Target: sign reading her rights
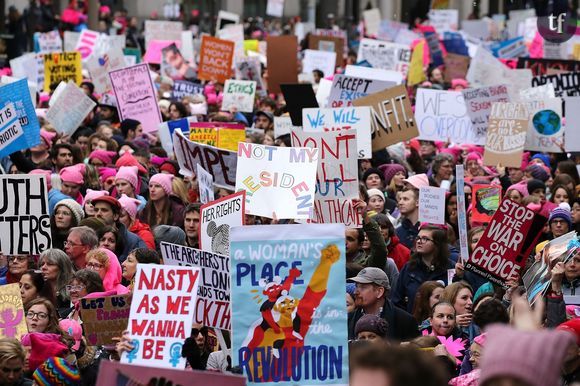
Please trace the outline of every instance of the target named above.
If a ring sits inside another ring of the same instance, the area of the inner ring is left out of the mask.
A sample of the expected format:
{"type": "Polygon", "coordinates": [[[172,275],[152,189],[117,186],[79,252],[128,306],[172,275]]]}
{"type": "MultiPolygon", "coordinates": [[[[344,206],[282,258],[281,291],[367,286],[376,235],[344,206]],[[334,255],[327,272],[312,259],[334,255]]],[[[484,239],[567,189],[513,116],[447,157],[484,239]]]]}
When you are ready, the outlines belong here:
{"type": "Polygon", "coordinates": [[[223,255],[170,243],[161,242],[160,248],[164,264],[171,266],[198,267],[201,271],[197,296],[197,300],[194,307],[194,323],[224,330],[231,330],[230,299],[230,258],[223,255]]]}
{"type": "Polygon", "coordinates": [[[505,287],[508,280],[521,273],[546,221],[545,217],[535,214],[532,210],[514,202],[508,199],[504,199],[465,265],[466,269],[477,274],[494,283],[505,287]]]}
{"type": "Polygon", "coordinates": [[[44,54],[44,73],[45,71],[44,92],[51,92],[51,85],[58,84],[62,81],[67,82],[72,79],[78,86],[82,81],[82,76],[81,71],[82,67],[81,60],[81,54],[78,52],[62,52],[58,53],[44,54]]]}
{"type": "Polygon", "coordinates": [[[225,81],[225,83],[222,104],[222,110],[230,111],[232,107],[241,112],[252,112],[254,105],[254,99],[256,92],[256,81],[235,80],[229,79],[225,81]]]}
{"type": "Polygon", "coordinates": [[[487,133],[485,149],[483,161],[485,165],[495,166],[501,163],[504,167],[511,167],[520,168],[521,164],[521,159],[527,134],[529,113],[525,103],[509,103],[501,102],[492,104],[487,133]]]}
{"type": "Polygon", "coordinates": [[[198,79],[217,82],[222,84],[231,77],[235,43],[231,41],[223,40],[205,35],[202,37],[198,75],[198,79]]]}
{"type": "Polygon", "coordinates": [[[37,255],[51,247],[51,232],[47,188],[45,177],[40,175],[0,175],[0,251],[5,255],[37,255]]]}
{"type": "Polygon", "coordinates": [[[121,363],[146,365],[152,367],[185,369],[186,359],[181,357],[183,342],[190,334],[193,322],[194,308],[197,302],[197,292],[200,281],[200,269],[192,267],[180,267],[151,264],[138,264],[135,279],[135,283],[128,326],[129,333],[134,350],[122,354],[121,363]]]}
{"type": "Polygon", "coordinates": [[[383,149],[388,146],[399,142],[414,138],[419,134],[409,99],[404,86],[400,85],[388,89],[353,101],[353,106],[370,106],[372,119],[371,124],[372,150],[375,151],[383,149]]]}
{"type": "Polygon", "coordinates": [[[529,113],[529,117],[526,141],[524,148],[527,150],[547,152],[562,153],[562,150],[560,146],[563,142],[564,134],[564,128],[562,124],[562,103],[561,98],[552,98],[548,99],[526,101],[529,113]]]}
{"type": "Polygon", "coordinates": [[[298,224],[292,225],[245,226],[233,228],[231,240],[232,258],[232,362],[241,368],[248,381],[248,385],[348,385],[348,349],[346,325],[347,320],[344,308],[345,257],[344,226],[340,224],[298,224]],[[315,367],[312,359],[317,357],[315,367]]]}
{"type": "Polygon", "coordinates": [[[18,282],[11,284],[0,286],[0,299],[3,299],[0,303],[0,338],[12,338],[19,339],[28,332],[22,299],[18,282]]]}
{"type": "Polygon", "coordinates": [[[93,346],[110,345],[114,343],[113,338],[121,336],[127,328],[130,311],[131,301],[129,295],[116,295],[112,296],[89,298],[83,298],[80,302],[80,310],[82,317],[84,334],[89,344],[93,346]]]}
{"type": "Polygon", "coordinates": [[[200,210],[199,243],[200,249],[227,256],[230,255],[229,249],[230,229],[235,226],[242,226],[245,222],[245,191],[241,191],[216,200],[201,206],[200,210]]]}
{"type": "Polygon", "coordinates": [[[312,215],[316,188],[316,173],[319,153],[318,149],[305,147],[301,148],[290,148],[269,146],[240,142],[238,150],[238,160],[236,178],[236,191],[246,190],[246,213],[271,218],[275,215],[279,219],[310,219],[312,215]]]}

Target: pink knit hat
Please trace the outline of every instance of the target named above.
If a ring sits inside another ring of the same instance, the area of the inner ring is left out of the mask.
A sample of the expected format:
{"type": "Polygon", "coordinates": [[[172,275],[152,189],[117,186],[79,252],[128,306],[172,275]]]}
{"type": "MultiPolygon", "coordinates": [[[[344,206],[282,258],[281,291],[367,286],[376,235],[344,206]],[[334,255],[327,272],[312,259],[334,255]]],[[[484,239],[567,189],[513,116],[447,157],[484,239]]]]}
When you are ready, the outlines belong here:
{"type": "Polygon", "coordinates": [[[122,208],[127,212],[131,219],[135,219],[138,211],[138,208],[141,203],[138,199],[131,198],[124,194],[122,194],[120,198],[118,200],[121,205],[122,208]]]}
{"type": "Polygon", "coordinates": [[[44,129],[41,129],[40,132],[41,140],[45,142],[46,146],[50,149],[52,146],[52,142],[55,137],[56,137],[57,133],[48,131],[44,129]]]}
{"type": "Polygon", "coordinates": [[[81,185],[84,183],[84,178],[83,174],[84,170],[84,163],[75,165],[63,168],[60,172],[60,177],[62,182],[66,182],[73,183],[81,185]]]}
{"type": "Polygon", "coordinates": [[[102,167],[104,168],[100,168],[99,171],[100,179],[101,183],[104,183],[108,178],[113,177],[115,176],[117,172],[116,169],[112,168],[102,167]]]}
{"type": "Polygon", "coordinates": [[[93,159],[97,159],[101,161],[106,166],[112,164],[112,162],[113,158],[118,154],[115,152],[111,151],[99,150],[94,150],[89,156],[89,161],[93,159]]]}
{"type": "Polygon", "coordinates": [[[122,275],[122,269],[116,254],[109,250],[105,248],[99,248],[103,251],[108,255],[109,265],[107,271],[103,279],[103,286],[106,291],[113,290],[117,290],[117,293],[120,294],[125,293],[121,285],[122,275]]]}
{"type": "Polygon", "coordinates": [[[474,151],[468,154],[465,160],[466,162],[469,161],[473,161],[473,160],[477,161],[481,161],[482,159],[481,155],[478,153],[474,151]]]}
{"type": "Polygon", "coordinates": [[[52,187],[52,182],[51,180],[52,174],[50,170],[40,169],[35,169],[29,172],[31,173],[28,174],[37,174],[44,175],[47,183],[47,187],[48,191],[50,191],[52,187]]]}
{"type": "Polygon", "coordinates": [[[170,174],[158,173],[151,177],[150,181],[150,185],[154,183],[161,185],[161,186],[167,195],[169,195],[173,194],[172,183],[174,176],[170,174]]]}
{"type": "Polygon", "coordinates": [[[105,190],[97,190],[87,189],[84,199],[83,204],[84,205],[88,202],[89,202],[98,197],[100,197],[104,195],[109,195],[109,192],[105,190]]]}
{"type": "Polygon", "coordinates": [[[506,190],[506,194],[511,190],[515,190],[519,192],[522,196],[523,197],[527,197],[529,194],[527,187],[527,182],[519,182],[521,183],[514,184],[507,188],[509,189],[506,190]]]}
{"type": "Polygon", "coordinates": [[[423,174],[417,174],[408,178],[403,180],[403,181],[408,183],[414,187],[414,188],[419,189],[422,187],[427,187],[429,186],[429,182],[428,178],[426,174],[422,173],[423,174]]]}
{"type": "Polygon", "coordinates": [[[452,90],[453,89],[458,86],[461,86],[465,88],[468,88],[468,82],[464,79],[458,78],[454,78],[456,79],[452,79],[451,86],[452,90]]]}
{"type": "Polygon", "coordinates": [[[146,168],[129,152],[125,152],[119,159],[115,162],[115,166],[119,168],[122,166],[135,166],[138,168],[139,172],[145,175],[149,173],[148,172],[146,168]]]}
{"type": "Polygon", "coordinates": [[[138,190],[138,171],[139,171],[137,166],[121,166],[116,174],[116,181],[120,179],[126,180],[133,188],[134,190],[138,190]]]}

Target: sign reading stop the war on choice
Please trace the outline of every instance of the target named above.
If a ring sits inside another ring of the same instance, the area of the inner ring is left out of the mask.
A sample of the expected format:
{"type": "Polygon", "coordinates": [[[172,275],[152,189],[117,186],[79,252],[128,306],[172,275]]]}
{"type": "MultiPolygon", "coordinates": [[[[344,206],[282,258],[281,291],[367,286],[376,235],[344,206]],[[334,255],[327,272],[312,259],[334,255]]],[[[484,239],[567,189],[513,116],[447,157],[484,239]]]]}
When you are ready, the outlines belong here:
{"type": "Polygon", "coordinates": [[[516,275],[520,275],[530,253],[537,240],[546,221],[545,217],[536,214],[531,210],[508,199],[504,199],[495,213],[484,233],[465,265],[466,269],[479,275],[496,284],[506,287],[506,282],[516,275]]]}

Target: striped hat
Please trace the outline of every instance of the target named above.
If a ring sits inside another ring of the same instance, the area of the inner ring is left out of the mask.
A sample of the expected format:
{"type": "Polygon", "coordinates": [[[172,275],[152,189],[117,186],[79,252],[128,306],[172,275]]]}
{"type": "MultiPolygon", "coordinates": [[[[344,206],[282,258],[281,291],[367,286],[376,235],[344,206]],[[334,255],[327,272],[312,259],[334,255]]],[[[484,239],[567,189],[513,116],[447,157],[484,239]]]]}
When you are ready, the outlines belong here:
{"type": "Polygon", "coordinates": [[[80,374],[77,368],[71,365],[65,360],[59,357],[51,357],[45,361],[42,365],[37,368],[33,375],[33,378],[37,385],[42,386],[80,386],[81,379],[80,374]]]}

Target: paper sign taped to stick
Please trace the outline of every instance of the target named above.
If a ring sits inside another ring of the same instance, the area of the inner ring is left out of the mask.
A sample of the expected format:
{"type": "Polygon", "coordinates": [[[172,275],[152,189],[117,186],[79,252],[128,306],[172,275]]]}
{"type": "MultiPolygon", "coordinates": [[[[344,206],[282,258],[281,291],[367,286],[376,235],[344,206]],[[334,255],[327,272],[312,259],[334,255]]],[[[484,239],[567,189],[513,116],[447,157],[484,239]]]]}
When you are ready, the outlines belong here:
{"type": "Polygon", "coordinates": [[[79,52],[62,52],[60,53],[44,54],[44,70],[45,74],[44,87],[44,92],[50,92],[51,85],[57,84],[62,81],[67,82],[72,79],[78,86],[82,81],[82,75],[81,71],[82,67],[81,62],[81,56],[79,52]]]}
{"type": "Polygon", "coordinates": [[[82,319],[84,333],[89,345],[94,346],[110,345],[114,344],[113,338],[122,336],[124,331],[127,329],[130,311],[131,301],[130,295],[115,295],[93,298],[83,298],[80,302],[80,311],[82,319]]]}
{"type": "Polygon", "coordinates": [[[445,224],[445,194],[447,190],[443,188],[433,187],[421,187],[419,197],[419,222],[425,222],[433,224],[445,224]]]}
{"type": "Polygon", "coordinates": [[[228,256],[230,255],[229,246],[229,236],[231,228],[235,226],[242,226],[245,222],[245,191],[241,191],[216,200],[201,206],[200,211],[199,243],[200,249],[228,256]]]}
{"type": "Polygon", "coordinates": [[[505,167],[521,168],[521,159],[524,148],[528,126],[529,113],[526,104],[522,103],[512,103],[500,102],[492,104],[486,140],[484,156],[483,160],[485,165],[495,166],[501,164],[505,167]]]}
{"type": "Polygon", "coordinates": [[[20,291],[20,287],[18,283],[14,283],[0,286],[0,299],[3,299],[0,303],[0,338],[14,338],[20,340],[22,336],[28,333],[27,325],[25,315],[22,299],[20,291]]]}
{"type": "Polygon", "coordinates": [[[48,110],[46,114],[46,119],[54,126],[56,131],[65,135],[72,135],[79,127],[87,116],[97,104],[90,98],[75,84],[71,81],[69,81],[52,106],[48,110]]]}

